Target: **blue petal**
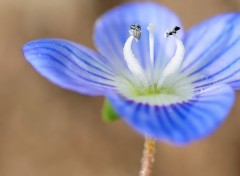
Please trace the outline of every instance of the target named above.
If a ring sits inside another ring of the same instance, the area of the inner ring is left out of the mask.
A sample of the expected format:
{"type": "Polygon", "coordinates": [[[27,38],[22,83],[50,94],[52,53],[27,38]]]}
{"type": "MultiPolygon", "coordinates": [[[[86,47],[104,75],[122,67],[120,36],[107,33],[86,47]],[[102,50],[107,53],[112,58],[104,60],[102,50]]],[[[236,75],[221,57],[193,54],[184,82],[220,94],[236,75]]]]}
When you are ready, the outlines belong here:
{"type": "Polygon", "coordinates": [[[210,134],[223,122],[230,110],[233,105],[235,97],[234,91],[230,86],[226,85],[222,85],[220,86],[210,87],[203,92],[197,95],[194,99],[187,102],[180,103],[174,104],[167,106],[143,104],[129,100],[122,96],[117,94],[113,94],[108,97],[113,107],[127,123],[137,131],[144,135],[152,137],[158,140],[166,141],[170,142],[174,144],[186,144],[193,141],[204,137],[210,134]]]}
{"type": "Polygon", "coordinates": [[[57,39],[42,39],[30,42],[23,47],[24,56],[31,65],[42,75],[52,82],[63,88],[89,95],[101,95],[104,93],[104,89],[112,89],[112,84],[111,86],[112,81],[113,73],[108,67],[104,58],[99,55],[93,51],[84,47],[69,41],[57,39]]]}
{"type": "MultiPolygon", "coordinates": [[[[104,14],[97,20],[95,30],[94,41],[95,39],[95,44],[99,51],[112,62],[113,67],[117,69],[125,69],[126,67],[122,52],[124,44],[129,36],[129,29],[132,24],[140,24],[142,28],[142,36],[139,43],[134,42],[133,51],[135,55],[140,61],[143,68],[148,68],[149,62],[149,34],[147,30],[147,26],[152,23],[156,26],[155,33],[155,63],[156,67],[166,64],[173,54],[175,50],[175,44],[172,38],[166,39],[164,38],[164,34],[166,30],[177,25],[177,26],[181,26],[180,21],[174,13],[168,9],[156,3],[144,2],[146,3],[127,3],[117,7],[111,10],[104,14]]],[[[179,36],[181,37],[183,33],[183,30],[179,31],[179,36]]]]}
{"type": "Polygon", "coordinates": [[[240,13],[229,13],[214,17],[192,28],[187,34],[184,41],[186,49],[185,62],[184,60],[182,72],[187,71],[190,75],[201,74],[206,76],[200,78],[193,83],[197,83],[197,88],[204,88],[210,85],[218,83],[228,83],[232,85],[231,82],[235,82],[236,83],[232,86],[236,89],[240,89],[240,84],[236,84],[240,79],[240,54],[239,50],[240,44],[240,13]]]}

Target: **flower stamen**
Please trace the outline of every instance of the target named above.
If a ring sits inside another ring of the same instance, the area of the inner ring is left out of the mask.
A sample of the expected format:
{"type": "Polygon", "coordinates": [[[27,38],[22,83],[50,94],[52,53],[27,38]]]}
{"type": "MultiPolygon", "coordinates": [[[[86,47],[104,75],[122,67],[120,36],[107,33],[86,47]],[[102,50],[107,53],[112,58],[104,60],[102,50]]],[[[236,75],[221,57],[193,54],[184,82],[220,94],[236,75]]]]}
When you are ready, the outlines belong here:
{"type": "Polygon", "coordinates": [[[175,41],[177,46],[175,54],[168,64],[167,64],[162,73],[162,78],[159,80],[158,85],[162,85],[163,81],[164,83],[165,78],[177,72],[181,65],[184,57],[185,49],[183,44],[181,40],[177,37],[176,32],[181,28],[176,26],[175,28],[169,30],[165,33],[165,37],[172,36],[174,37],[175,41]]]}
{"type": "Polygon", "coordinates": [[[147,86],[148,84],[144,74],[144,72],[140,64],[137,59],[134,55],[131,48],[134,37],[138,43],[138,41],[141,38],[139,37],[141,36],[137,35],[139,31],[135,31],[138,29],[132,29],[132,26],[129,31],[130,35],[125,44],[123,48],[123,52],[124,58],[126,62],[128,67],[132,74],[139,78],[144,85],[147,86]]]}

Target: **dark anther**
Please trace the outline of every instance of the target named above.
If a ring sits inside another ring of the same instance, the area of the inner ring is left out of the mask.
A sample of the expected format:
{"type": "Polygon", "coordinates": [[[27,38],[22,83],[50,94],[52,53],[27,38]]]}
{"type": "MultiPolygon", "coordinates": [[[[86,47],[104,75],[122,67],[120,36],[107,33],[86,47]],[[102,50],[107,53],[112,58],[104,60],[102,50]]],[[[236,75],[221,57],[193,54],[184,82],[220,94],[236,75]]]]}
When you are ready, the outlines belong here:
{"type": "Polygon", "coordinates": [[[138,24],[134,24],[130,26],[130,34],[136,38],[134,39],[140,40],[141,36],[141,26],[138,24]]]}
{"type": "Polygon", "coordinates": [[[168,30],[165,35],[166,35],[166,37],[170,36],[171,35],[176,34],[178,30],[182,29],[181,28],[177,26],[176,26],[173,28],[168,30]]]}

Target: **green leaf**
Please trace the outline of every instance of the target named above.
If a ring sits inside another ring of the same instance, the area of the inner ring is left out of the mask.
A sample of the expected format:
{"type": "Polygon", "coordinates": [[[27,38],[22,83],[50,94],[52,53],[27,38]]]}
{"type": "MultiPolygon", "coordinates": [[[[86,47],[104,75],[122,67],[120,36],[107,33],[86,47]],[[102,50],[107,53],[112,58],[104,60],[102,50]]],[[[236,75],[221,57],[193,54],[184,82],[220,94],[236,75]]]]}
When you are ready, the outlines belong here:
{"type": "Polygon", "coordinates": [[[120,117],[119,116],[112,107],[110,103],[106,98],[104,101],[102,112],[103,120],[106,122],[112,122],[118,120],[120,117]]]}

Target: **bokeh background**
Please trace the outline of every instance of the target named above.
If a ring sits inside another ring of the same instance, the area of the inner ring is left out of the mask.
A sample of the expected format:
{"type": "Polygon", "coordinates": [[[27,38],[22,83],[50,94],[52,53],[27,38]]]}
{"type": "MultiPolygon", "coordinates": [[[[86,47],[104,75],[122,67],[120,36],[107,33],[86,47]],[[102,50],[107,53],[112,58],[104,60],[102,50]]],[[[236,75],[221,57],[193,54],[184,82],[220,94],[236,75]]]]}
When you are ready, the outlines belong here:
{"type": "MultiPolygon", "coordinates": [[[[64,38],[78,42],[93,48],[92,35],[94,22],[98,16],[108,9],[123,2],[119,0],[0,0],[0,176],[137,176],[140,165],[140,160],[142,152],[143,138],[130,129],[124,122],[120,121],[109,124],[102,122],[101,115],[102,98],[88,97],[59,88],[50,83],[35,72],[22,56],[21,48],[24,43],[37,38],[52,37],[64,38]]],[[[183,148],[176,147],[162,143],[157,143],[157,153],[153,176],[240,176],[240,97],[238,92],[237,101],[227,121],[210,137],[183,148]]],[[[220,13],[240,10],[240,0],[234,0],[158,0],[176,12],[182,19],[186,29],[205,19],[220,13]]]]}

